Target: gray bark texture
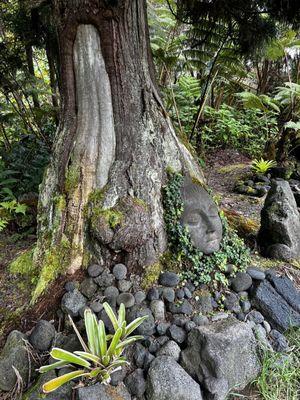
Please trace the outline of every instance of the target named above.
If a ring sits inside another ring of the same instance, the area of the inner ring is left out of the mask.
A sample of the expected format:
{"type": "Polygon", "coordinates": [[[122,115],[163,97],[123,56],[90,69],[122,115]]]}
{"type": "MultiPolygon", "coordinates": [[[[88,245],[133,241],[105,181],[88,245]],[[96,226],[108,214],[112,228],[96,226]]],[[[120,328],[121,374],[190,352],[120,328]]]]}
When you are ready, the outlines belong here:
{"type": "Polygon", "coordinates": [[[87,263],[85,254],[90,254],[98,261],[108,266],[117,261],[125,262],[129,267],[138,268],[155,263],[166,249],[167,244],[164,226],[161,189],[166,182],[167,168],[189,174],[199,181],[204,182],[202,172],[187,149],[177,138],[157,92],[153,75],[153,66],[149,48],[148,30],[146,20],[145,0],[126,0],[115,2],[116,6],[110,7],[107,0],[76,0],[67,2],[63,1],[53,1],[56,16],[60,47],[62,86],[62,116],[54,148],[53,157],[42,184],[39,206],[39,237],[35,258],[42,268],[50,248],[61,254],[66,272],[73,273],[87,263]],[[67,250],[64,255],[61,251],[62,247],[67,250]]]}

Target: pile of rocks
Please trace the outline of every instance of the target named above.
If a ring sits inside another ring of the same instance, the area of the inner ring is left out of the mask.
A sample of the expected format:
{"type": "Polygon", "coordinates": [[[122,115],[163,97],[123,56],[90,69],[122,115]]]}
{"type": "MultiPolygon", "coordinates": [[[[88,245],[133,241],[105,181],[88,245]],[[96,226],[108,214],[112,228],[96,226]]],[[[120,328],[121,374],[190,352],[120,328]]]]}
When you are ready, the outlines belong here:
{"type": "MultiPolygon", "coordinates": [[[[250,268],[245,272],[239,272],[231,282],[231,289],[224,294],[218,292],[210,293],[205,286],[197,289],[191,282],[181,283],[178,275],[172,272],[165,272],[160,275],[158,284],[146,291],[141,290],[138,277],[129,274],[125,265],[117,263],[111,271],[93,263],[88,269],[88,277],[81,282],[68,282],[61,303],[60,317],[72,316],[79,329],[83,330],[83,312],[88,307],[93,310],[99,319],[103,320],[109,333],[114,331],[101,303],[107,301],[115,311],[122,302],[125,306],[127,323],[140,316],[148,315],[148,319],[138,328],[137,333],[144,336],[144,340],[129,348],[127,356],[131,363],[129,367],[115,373],[109,386],[98,385],[77,389],[77,399],[82,400],[144,399],[151,400],[197,400],[206,399],[223,400],[231,389],[242,389],[258,375],[260,367],[258,352],[259,345],[279,352],[287,350],[288,344],[282,333],[292,320],[294,325],[300,326],[299,294],[288,278],[281,278],[270,272],[266,273],[256,268],[250,268]]],[[[57,333],[50,322],[40,320],[28,337],[15,331],[10,334],[0,358],[0,389],[7,391],[12,389],[17,379],[12,366],[18,369],[25,385],[35,378],[33,361],[29,362],[27,348],[44,355],[54,345],[72,351],[82,348],[74,334],[57,333]]],[[[41,376],[25,395],[24,400],[35,400],[40,398],[41,384],[55,376],[55,371],[41,376]]],[[[46,398],[53,399],[72,399],[72,384],[68,384],[46,398]]],[[[65,328],[69,328],[66,317],[65,328]]]]}
{"type": "Polygon", "coordinates": [[[262,175],[256,175],[249,179],[243,180],[239,180],[235,183],[234,190],[236,193],[243,194],[251,196],[260,197],[262,197],[267,194],[271,184],[270,177],[262,175]]]}

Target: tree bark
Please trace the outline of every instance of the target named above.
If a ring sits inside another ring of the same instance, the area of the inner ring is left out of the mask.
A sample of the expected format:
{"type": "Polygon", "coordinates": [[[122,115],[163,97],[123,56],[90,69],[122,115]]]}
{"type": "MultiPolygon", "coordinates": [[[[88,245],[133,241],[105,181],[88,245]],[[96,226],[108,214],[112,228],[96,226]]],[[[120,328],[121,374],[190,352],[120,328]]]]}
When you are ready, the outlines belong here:
{"type": "MultiPolygon", "coordinates": [[[[40,194],[38,238],[35,260],[41,267],[41,276],[46,276],[45,268],[49,268],[49,259],[59,257],[63,270],[72,273],[82,267],[91,256],[108,267],[119,260],[136,269],[156,263],[166,249],[167,243],[164,225],[161,188],[166,182],[167,168],[188,173],[197,180],[203,182],[202,172],[185,146],[178,141],[155,86],[146,19],[146,6],[144,0],[107,1],[103,0],[54,0],[54,4],[59,39],[62,89],[62,111],[51,163],[45,175],[40,194]]],[[[43,289],[43,285],[37,288],[36,297],[43,289]]]]}

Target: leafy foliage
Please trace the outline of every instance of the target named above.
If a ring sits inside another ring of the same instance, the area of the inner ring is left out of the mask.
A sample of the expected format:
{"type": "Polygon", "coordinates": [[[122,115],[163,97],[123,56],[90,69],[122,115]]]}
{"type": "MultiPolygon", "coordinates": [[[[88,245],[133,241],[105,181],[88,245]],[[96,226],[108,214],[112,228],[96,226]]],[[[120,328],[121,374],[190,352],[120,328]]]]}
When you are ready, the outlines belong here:
{"type": "Polygon", "coordinates": [[[253,160],[252,165],[252,170],[256,173],[261,174],[265,174],[272,168],[276,166],[276,162],[273,160],[265,160],[262,158],[259,160],[253,160]]]}
{"type": "Polygon", "coordinates": [[[251,156],[261,156],[264,150],[265,145],[267,141],[276,137],[278,132],[277,123],[274,111],[269,111],[268,115],[256,108],[251,108],[242,110],[226,105],[222,105],[219,110],[210,107],[206,107],[204,116],[207,123],[202,129],[202,138],[205,149],[217,147],[231,147],[241,151],[251,156]]]}
{"type": "Polygon", "coordinates": [[[2,202],[0,204],[0,232],[4,230],[9,223],[16,215],[21,214],[24,216],[27,210],[27,206],[25,204],[21,204],[15,200],[10,201],[2,202]]]}
{"type": "Polygon", "coordinates": [[[224,216],[222,216],[223,230],[223,237],[220,250],[207,257],[195,247],[192,243],[188,228],[182,225],[180,220],[184,207],[180,192],[184,177],[180,173],[169,172],[169,181],[163,192],[164,215],[169,244],[170,251],[174,259],[181,267],[183,279],[191,280],[197,287],[202,283],[217,285],[218,283],[225,286],[229,284],[226,275],[225,275],[227,264],[233,264],[235,272],[246,267],[250,260],[248,251],[243,242],[232,229],[230,229],[224,216]]]}
{"type": "Polygon", "coordinates": [[[94,313],[89,309],[85,310],[84,316],[85,328],[87,336],[87,345],[84,341],[72,319],[69,317],[73,327],[84,351],[74,351],[73,353],[59,348],[53,348],[50,354],[57,362],[42,367],[38,370],[42,373],[58,368],[69,367],[77,370],[60,376],[51,380],[43,385],[43,389],[44,393],[49,393],[55,390],[64,384],[76,378],[82,377],[91,380],[99,380],[103,383],[109,383],[111,374],[120,369],[123,365],[128,364],[125,357],[122,355],[126,347],[138,340],[143,339],[143,336],[128,336],[142,324],[147,317],[141,317],[136,319],[127,326],[125,316],[125,308],[124,303],[120,305],[118,316],[116,316],[108,303],[104,303],[103,306],[113,326],[115,331],[114,335],[107,335],[104,324],[102,320],[98,321],[94,313]]]}

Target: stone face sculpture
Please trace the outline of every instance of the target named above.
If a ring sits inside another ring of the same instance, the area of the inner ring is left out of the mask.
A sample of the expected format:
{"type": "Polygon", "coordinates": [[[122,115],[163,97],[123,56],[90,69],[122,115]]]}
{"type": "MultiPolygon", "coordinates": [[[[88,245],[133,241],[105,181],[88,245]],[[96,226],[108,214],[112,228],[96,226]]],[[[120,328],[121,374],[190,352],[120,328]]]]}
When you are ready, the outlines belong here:
{"type": "Polygon", "coordinates": [[[287,260],[300,257],[300,216],[298,211],[296,202],[288,181],[273,181],[271,188],[266,198],[264,206],[261,212],[261,227],[258,236],[258,243],[264,255],[273,258],[287,260]]]}
{"type": "Polygon", "coordinates": [[[181,191],[181,195],[184,203],[184,209],[181,218],[181,223],[188,228],[193,245],[199,249],[202,252],[207,255],[219,250],[222,237],[222,223],[218,212],[218,208],[206,190],[198,184],[193,182],[190,177],[185,177],[181,191]]]}

